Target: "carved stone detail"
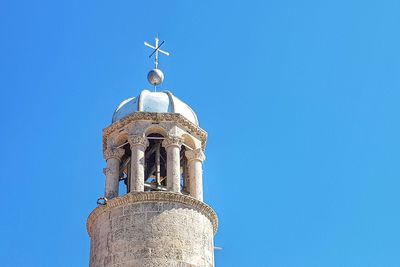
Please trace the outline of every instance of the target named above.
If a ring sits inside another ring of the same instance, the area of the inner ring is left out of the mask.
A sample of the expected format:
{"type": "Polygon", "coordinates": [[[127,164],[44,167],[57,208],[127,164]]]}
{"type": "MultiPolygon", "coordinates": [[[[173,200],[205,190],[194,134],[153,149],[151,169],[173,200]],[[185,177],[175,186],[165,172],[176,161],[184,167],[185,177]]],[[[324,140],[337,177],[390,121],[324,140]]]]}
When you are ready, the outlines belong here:
{"type": "Polygon", "coordinates": [[[104,168],[103,169],[103,174],[106,176],[113,175],[114,174],[114,170],[108,167],[104,168]]]}
{"type": "Polygon", "coordinates": [[[129,135],[128,140],[129,143],[131,147],[137,146],[141,146],[146,147],[149,145],[148,139],[144,137],[139,135],[129,135]]]}
{"type": "Polygon", "coordinates": [[[108,149],[104,151],[104,156],[105,160],[107,160],[111,158],[115,158],[116,159],[121,160],[121,158],[124,154],[125,153],[124,149],[120,148],[111,148],[113,149],[108,149]]]}
{"type": "Polygon", "coordinates": [[[195,149],[193,150],[187,150],[185,151],[185,155],[189,162],[193,160],[197,160],[201,162],[203,162],[205,160],[205,156],[202,150],[203,149],[195,149]]]}
{"type": "Polygon", "coordinates": [[[170,146],[176,146],[180,148],[181,147],[183,143],[183,139],[177,136],[171,136],[167,138],[162,142],[162,145],[166,148],[168,148],[170,146]]]}
{"type": "Polygon", "coordinates": [[[181,203],[187,205],[208,218],[212,224],[214,233],[215,234],[217,230],[218,226],[218,219],[216,214],[212,208],[206,204],[190,196],[185,195],[177,193],[167,192],[136,192],[132,193],[129,193],[121,197],[118,197],[108,200],[106,205],[101,205],[94,209],[89,216],[86,225],[89,236],[91,236],[92,230],[92,226],[95,220],[103,213],[112,209],[116,207],[122,207],[132,203],[149,202],[174,202],[181,203]]]}
{"type": "Polygon", "coordinates": [[[158,122],[165,121],[172,121],[185,128],[192,134],[197,135],[200,139],[202,143],[202,147],[203,151],[205,148],[207,137],[207,133],[202,129],[196,125],[180,114],[176,113],[166,113],[144,112],[135,112],[125,118],[114,123],[108,127],[103,129],[103,150],[107,149],[107,141],[110,135],[114,132],[120,131],[127,125],[135,121],[154,121],[158,122]]]}

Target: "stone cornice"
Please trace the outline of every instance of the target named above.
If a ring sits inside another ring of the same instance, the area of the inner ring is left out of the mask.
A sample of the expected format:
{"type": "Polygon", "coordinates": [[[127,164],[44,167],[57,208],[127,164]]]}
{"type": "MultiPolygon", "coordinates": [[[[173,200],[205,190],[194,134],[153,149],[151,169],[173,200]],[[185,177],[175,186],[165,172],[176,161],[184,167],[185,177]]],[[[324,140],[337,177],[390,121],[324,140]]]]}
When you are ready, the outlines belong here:
{"type": "Polygon", "coordinates": [[[218,226],[218,219],[216,214],[212,208],[206,204],[190,196],[185,195],[177,193],[167,192],[136,192],[132,193],[129,193],[123,196],[114,198],[107,201],[106,205],[99,206],[94,209],[88,217],[86,225],[89,236],[91,235],[92,226],[94,222],[101,214],[110,210],[116,207],[119,207],[134,203],[153,202],[170,202],[181,203],[189,206],[201,213],[209,219],[212,224],[214,233],[215,234],[217,230],[218,226]]]}
{"type": "Polygon", "coordinates": [[[200,139],[202,143],[202,147],[203,151],[205,148],[207,137],[207,133],[202,129],[190,121],[179,113],[166,113],[144,112],[136,112],[123,119],[118,121],[103,129],[103,150],[106,150],[107,146],[107,140],[110,134],[116,131],[120,131],[125,126],[134,121],[144,121],[142,120],[149,121],[157,122],[166,121],[172,121],[187,129],[191,133],[197,135],[200,139]]]}

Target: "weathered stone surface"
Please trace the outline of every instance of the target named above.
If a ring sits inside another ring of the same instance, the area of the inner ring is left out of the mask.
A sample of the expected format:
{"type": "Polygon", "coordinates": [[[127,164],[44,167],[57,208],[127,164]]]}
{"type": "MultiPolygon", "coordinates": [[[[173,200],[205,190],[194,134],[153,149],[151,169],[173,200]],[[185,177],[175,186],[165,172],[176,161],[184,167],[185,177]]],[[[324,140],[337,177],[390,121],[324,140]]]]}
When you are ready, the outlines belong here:
{"type": "Polygon", "coordinates": [[[109,201],[106,206],[98,207],[88,218],[88,230],[91,237],[91,248],[90,267],[97,267],[160,266],[214,266],[213,251],[213,238],[217,223],[215,215],[207,214],[205,204],[193,198],[172,193],[163,192],[141,193],[131,194],[109,201]]]}
{"type": "MultiPolygon", "coordinates": [[[[200,140],[201,140],[201,147],[204,151],[206,145],[207,133],[202,129],[198,126],[194,124],[187,119],[179,113],[165,113],[143,112],[137,112],[130,115],[123,119],[118,121],[107,127],[103,129],[103,150],[106,150],[108,147],[108,142],[113,133],[122,131],[126,128],[131,124],[137,122],[146,122],[150,124],[156,122],[161,124],[165,124],[167,128],[169,123],[174,126],[179,125],[188,132],[192,134],[200,140]]],[[[133,128],[141,129],[145,127],[146,123],[141,124],[137,125],[133,128]]]]}

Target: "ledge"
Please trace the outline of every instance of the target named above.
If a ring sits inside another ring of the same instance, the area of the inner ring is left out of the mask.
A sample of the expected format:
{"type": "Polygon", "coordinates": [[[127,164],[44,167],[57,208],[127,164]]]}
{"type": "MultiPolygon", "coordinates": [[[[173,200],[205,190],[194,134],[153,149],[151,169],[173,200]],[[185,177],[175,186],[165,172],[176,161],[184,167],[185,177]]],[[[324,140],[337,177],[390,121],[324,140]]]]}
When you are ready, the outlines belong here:
{"type": "Polygon", "coordinates": [[[109,126],[103,129],[103,152],[107,147],[107,143],[106,141],[109,135],[114,132],[123,129],[125,126],[134,121],[150,121],[154,122],[167,121],[172,121],[177,123],[183,127],[188,129],[190,132],[195,134],[199,136],[202,143],[202,147],[203,151],[205,148],[207,137],[207,132],[206,132],[198,126],[193,123],[186,118],[182,115],[178,113],[167,113],[145,112],[135,112],[120,120],[113,123],[109,126]]]}
{"type": "Polygon", "coordinates": [[[205,216],[211,221],[213,228],[214,234],[216,233],[218,226],[218,219],[216,214],[212,208],[206,204],[190,196],[185,195],[177,193],[167,192],[133,192],[120,197],[118,197],[108,200],[106,205],[96,207],[91,213],[88,217],[86,225],[89,236],[91,236],[91,232],[92,226],[94,222],[101,214],[110,210],[116,207],[124,206],[128,204],[136,203],[151,202],[172,202],[185,204],[191,207],[205,216]]]}

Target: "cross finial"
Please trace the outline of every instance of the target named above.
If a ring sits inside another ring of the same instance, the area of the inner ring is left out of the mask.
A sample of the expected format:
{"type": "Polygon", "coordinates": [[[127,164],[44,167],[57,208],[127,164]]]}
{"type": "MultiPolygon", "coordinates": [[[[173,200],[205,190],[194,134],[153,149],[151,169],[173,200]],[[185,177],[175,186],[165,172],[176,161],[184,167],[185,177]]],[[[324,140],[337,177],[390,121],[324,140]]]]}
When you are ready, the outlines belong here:
{"type": "Polygon", "coordinates": [[[166,41],[161,41],[163,42],[159,43],[158,34],[157,37],[155,39],[155,46],[151,45],[146,42],[144,42],[144,45],[153,49],[153,51],[149,56],[150,59],[153,55],[155,55],[154,66],[155,64],[155,69],[158,69],[158,53],[161,53],[167,56],[171,55],[167,52],[160,49],[160,48],[164,43],[166,41]]]}

